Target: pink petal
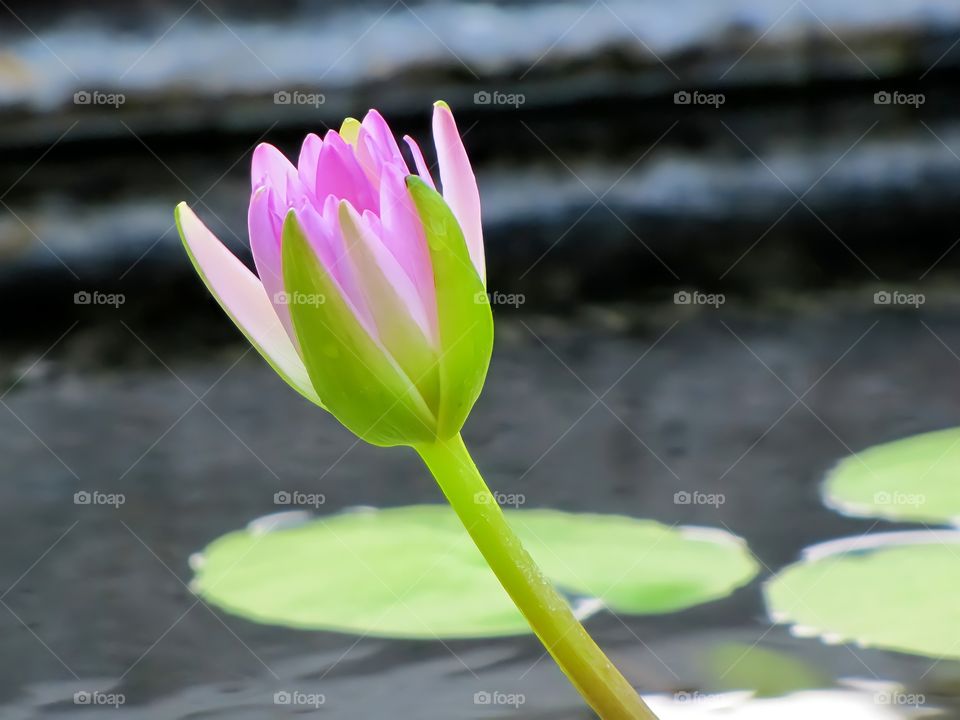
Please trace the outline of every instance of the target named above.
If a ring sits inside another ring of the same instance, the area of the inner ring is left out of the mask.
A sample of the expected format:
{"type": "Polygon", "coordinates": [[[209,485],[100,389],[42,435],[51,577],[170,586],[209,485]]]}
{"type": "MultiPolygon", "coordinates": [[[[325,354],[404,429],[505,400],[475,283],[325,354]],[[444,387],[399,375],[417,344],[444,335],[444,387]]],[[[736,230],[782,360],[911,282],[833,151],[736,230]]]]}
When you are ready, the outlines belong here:
{"type": "Polygon", "coordinates": [[[309,203],[296,209],[297,218],[321,264],[330,275],[347,303],[374,339],[378,338],[371,312],[367,305],[358,280],[349,260],[347,246],[337,216],[340,201],[332,195],[327,197],[322,214],[309,203]]]}
{"type": "Polygon", "coordinates": [[[435,106],[433,117],[433,135],[437,153],[443,196],[460,224],[471,259],[481,279],[485,284],[485,266],[479,193],[474,174],[451,112],[446,103],[438,102],[435,106]]]}
{"type": "MultiPolygon", "coordinates": [[[[340,222],[347,244],[347,251],[361,272],[359,280],[363,286],[366,273],[379,271],[401,301],[401,305],[380,305],[370,309],[378,324],[389,323],[397,313],[405,313],[411,317],[423,333],[424,337],[430,339],[435,336],[416,288],[393,254],[387,248],[367,216],[362,217],[347,203],[341,203],[341,210],[349,216],[351,223],[340,222]],[[366,267],[359,262],[364,256],[360,253],[352,252],[353,244],[361,243],[366,248],[376,264],[376,269],[366,267]]],[[[374,294],[366,293],[367,297],[378,297],[374,294]]]]}
{"type": "Polygon", "coordinates": [[[379,190],[381,179],[385,166],[395,166],[402,169],[406,174],[408,168],[397,143],[388,125],[381,115],[375,110],[370,110],[365,117],[359,129],[356,146],[356,155],[361,165],[370,177],[375,189],[379,190]]]}
{"type": "Polygon", "coordinates": [[[315,133],[310,133],[305,138],[302,144],[297,166],[298,175],[301,181],[310,193],[315,194],[316,186],[317,169],[321,147],[323,142],[315,133]]]}
{"type": "Polygon", "coordinates": [[[291,318],[282,276],[280,244],[283,216],[276,211],[274,194],[269,187],[265,186],[256,190],[252,195],[248,211],[248,227],[251,249],[257,272],[267,294],[294,345],[299,346],[291,318]]]}
{"type": "Polygon", "coordinates": [[[408,136],[404,136],[404,140],[408,147],[414,159],[418,174],[433,190],[437,189],[420,147],[412,137],[408,136]]]}
{"type": "Polygon", "coordinates": [[[375,191],[379,192],[381,169],[385,162],[369,133],[362,126],[358,132],[355,148],[355,153],[357,160],[364,171],[375,191]]]}
{"type": "Polygon", "coordinates": [[[403,173],[391,165],[385,169],[382,180],[380,201],[381,209],[380,222],[382,226],[381,238],[384,245],[402,268],[415,289],[427,321],[427,336],[432,339],[438,338],[436,298],[432,266],[421,221],[405,184],[403,173]]]}
{"type": "Polygon", "coordinates": [[[316,197],[323,200],[330,195],[347,200],[360,211],[369,209],[378,212],[378,199],[371,181],[361,167],[350,146],[335,131],[328,131],[320,149],[316,177],[316,197]]]}
{"type": "Polygon", "coordinates": [[[397,163],[406,166],[395,138],[386,121],[378,111],[370,109],[364,118],[361,124],[364,133],[368,136],[382,163],[397,163]]]}
{"type": "Polygon", "coordinates": [[[269,185],[277,196],[281,204],[292,205],[305,195],[304,187],[300,180],[297,170],[278,149],[268,143],[260,143],[254,151],[253,155],[251,172],[252,188],[254,190],[263,185],[269,185]]]}
{"type": "Polygon", "coordinates": [[[281,376],[284,380],[305,397],[318,405],[323,406],[309,379],[306,368],[277,315],[261,283],[254,274],[217,239],[184,202],[177,206],[176,218],[186,248],[207,288],[247,338],[281,376]]]}
{"type": "Polygon", "coordinates": [[[378,238],[382,236],[382,223],[380,218],[369,210],[362,213],[363,221],[368,224],[378,238]]]}

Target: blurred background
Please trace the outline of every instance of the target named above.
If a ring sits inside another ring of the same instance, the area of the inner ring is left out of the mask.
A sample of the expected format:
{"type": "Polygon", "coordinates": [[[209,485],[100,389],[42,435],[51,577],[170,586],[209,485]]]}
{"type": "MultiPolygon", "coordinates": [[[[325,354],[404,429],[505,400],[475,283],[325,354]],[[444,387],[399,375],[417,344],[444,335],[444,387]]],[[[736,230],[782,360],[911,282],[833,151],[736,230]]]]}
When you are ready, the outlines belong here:
{"type": "MultiPolygon", "coordinates": [[[[845,677],[899,683],[960,718],[960,674],[956,663],[800,639],[767,618],[760,582],[813,542],[871,531],[880,521],[848,519],[822,506],[819,481],[836,460],[876,443],[960,423],[960,114],[960,5],[954,0],[590,0],[239,2],[212,0],[83,4],[0,0],[0,292],[6,309],[0,341],[0,514],[4,540],[0,563],[0,718],[118,717],[151,718],[288,717],[305,709],[276,706],[272,694],[285,687],[318,688],[328,699],[317,715],[333,718],[588,718],[578,698],[533,638],[445,642],[385,640],[257,625],[209,607],[190,592],[188,557],[217,537],[273,510],[273,493],[293,487],[325,493],[323,512],[443,500],[413,453],[366,446],[290,390],[249,347],[205,291],[181,248],[171,210],[183,199],[246,261],[249,156],[258,142],[270,141],[295,158],[301,138],[377,107],[398,133],[416,136],[429,155],[430,104],[441,97],[452,105],[479,181],[498,340],[486,388],[463,433],[493,489],[523,494],[529,506],[622,514],[724,529],[745,538],[765,568],[757,581],[720,601],[666,617],[596,617],[589,627],[627,675],[646,691],[668,693],[790,687],[791,679],[769,679],[770,653],[816,671],[808,686],[829,688],[845,677]],[[125,694],[122,708],[75,707],[73,693],[92,684],[125,694]],[[486,687],[525,693],[521,709],[477,707],[472,694],[486,687]],[[122,507],[77,506],[75,492],[124,493],[122,507]],[[721,493],[722,505],[677,503],[677,492],[721,493]],[[704,661],[711,650],[742,647],[722,668],[704,661]]],[[[914,709],[878,705],[863,717],[907,717],[914,709]]]]}

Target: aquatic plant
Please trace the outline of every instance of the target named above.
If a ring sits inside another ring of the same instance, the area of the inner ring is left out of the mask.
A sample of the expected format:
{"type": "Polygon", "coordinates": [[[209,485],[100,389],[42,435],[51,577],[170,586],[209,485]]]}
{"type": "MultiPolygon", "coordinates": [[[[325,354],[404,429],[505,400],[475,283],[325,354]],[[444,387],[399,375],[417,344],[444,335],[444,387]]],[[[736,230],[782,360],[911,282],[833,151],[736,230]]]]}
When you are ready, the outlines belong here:
{"type": "Polygon", "coordinates": [[[405,137],[418,173],[412,174],[386,121],[372,109],[361,122],[349,117],[338,131],[306,136],[296,167],[271,145],[261,144],[254,153],[248,222],[251,248],[259,277],[251,272],[204,225],[186,204],[178,205],[175,218],[187,251],[206,286],[249,340],[286,382],[365,441],[380,446],[410,446],[420,455],[492,570],[554,659],[597,713],[604,719],[654,718],[644,702],[584,629],[567,603],[541,572],[505,518],[464,444],[459,433],[484,384],[493,344],[493,320],[486,288],[479,192],[450,108],[440,101],[434,106],[433,129],[442,196],[438,191],[417,143],[405,137]]]}

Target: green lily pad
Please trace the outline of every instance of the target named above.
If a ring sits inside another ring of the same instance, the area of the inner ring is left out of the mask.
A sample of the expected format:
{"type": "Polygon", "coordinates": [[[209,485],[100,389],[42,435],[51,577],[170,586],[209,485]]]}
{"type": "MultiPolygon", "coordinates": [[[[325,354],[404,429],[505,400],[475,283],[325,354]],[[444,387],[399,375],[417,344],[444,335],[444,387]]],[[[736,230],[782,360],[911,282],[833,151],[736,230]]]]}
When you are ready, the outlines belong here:
{"type": "Polygon", "coordinates": [[[559,586],[598,599],[616,612],[639,614],[669,613],[726,595],[753,578],[759,567],[741,539],[723,531],[714,529],[670,527],[657,522],[614,515],[566,513],[546,510],[517,510],[506,512],[511,525],[547,577],[559,586]]]}
{"type": "Polygon", "coordinates": [[[825,502],[831,507],[850,515],[913,521],[956,524],[960,518],[960,427],[922,434],[873,447],[842,460],[829,474],[824,485],[825,502]]]}
{"type": "MultiPolygon", "coordinates": [[[[422,638],[488,637],[528,633],[527,625],[448,506],[421,505],[382,510],[363,509],[315,519],[298,512],[269,516],[216,540],[193,559],[195,591],[206,600],[234,614],[263,623],[391,637],[422,638]]],[[[571,514],[548,510],[508,510],[508,520],[543,570],[570,599],[575,612],[583,619],[604,607],[623,613],[666,613],[723,597],[756,576],[757,564],[741,540],[721,531],[670,527],[656,522],[611,515],[571,514]]]]}
{"type": "Polygon", "coordinates": [[[801,636],[817,636],[830,643],[848,643],[940,658],[960,659],[960,605],[956,602],[957,578],[960,574],[960,531],[924,531],[920,532],[885,533],[830,542],[808,548],[802,561],[786,568],[765,585],[765,595],[771,619],[792,625],[794,634],[801,636]]]}

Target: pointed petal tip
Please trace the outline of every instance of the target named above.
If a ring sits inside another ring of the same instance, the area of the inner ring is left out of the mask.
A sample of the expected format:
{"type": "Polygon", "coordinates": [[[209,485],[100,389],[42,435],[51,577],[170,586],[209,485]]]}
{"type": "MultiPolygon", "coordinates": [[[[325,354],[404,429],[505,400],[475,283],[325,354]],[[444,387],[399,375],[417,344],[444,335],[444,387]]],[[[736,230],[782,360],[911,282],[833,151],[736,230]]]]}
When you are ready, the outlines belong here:
{"type": "Polygon", "coordinates": [[[262,184],[270,184],[286,199],[296,198],[302,194],[297,170],[283,152],[270,143],[262,142],[257,145],[252,154],[250,169],[251,189],[255,188],[262,184]]]}
{"type": "Polygon", "coordinates": [[[274,153],[282,155],[279,149],[267,142],[261,142],[256,145],[252,154],[252,158],[256,161],[257,158],[261,158],[265,155],[273,155],[274,153]]]}
{"type": "Polygon", "coordinates": [[[446,101],[442,100],[438,100],[434,102],[434,107],[438,109],[444,109],[450,112],[452,112],[450,107],[446,101]]]}
{"type": "Polygon", "coordinates": [[[349,222],[353,223],[353,215],[355,212],[351,204],[346,199],[340,199],[337,205],[338,218],[342,226],[345,222],[349,222]]]}
{"type": "Polygon", "coordinates": [[[337,210],[337,221],[342,232],[346,234],[351,234],[358,237],[362,232],[361,228],[370,224],[364,222],[363,216],[348,200],[339,200],[337,210]]]}
{"type": "Polygon", "coordinates": [[[416,174],[409,174],[404,176],[404,180],[406,187],[410,190],[417,189],[421,190],[426,189],[432,190],[436,192],[435,188],[421,176],[416,174]]]}
{"type": "Polygon", "coordinates": [[[192,209],[186,201],[182,201],[175,206],[174,211],[175,222],[183,243],[188,247],[202,237],[197,233],[211,233],[192,209]]]}
{"type": "Polygon", "coordinates": [[[190,243],[188,239],[188,234],[187,225],[191,220],[197,218],[185,200],[181,201],[174,207],[174,220],[182,243],[190,255],[190,243]]]}
{"type": "Polygon", "coordinates": [[[480,198],[475,176],[455,120],[447,105],[441,101],[436,104],[432,124],[440,178],[444,199],[459,223],[475,266],[482,279],[485,277],[480,198]]]}
{"type": "Polygon", "coordinates": [[[356,146],[361,126],[361,122],[352,117],[346,117],[342,123],[339,132],[339,134],[346,143],[352,146],[356,146]]]}
{"type": "Polygon", "coordinates": [[[290,238],[296,238],[305,237],[305,233],[296,208],[289,208],[284,215],[281,226],[280,244],[281,248],[281,258],[285,257],[284,252],[284,248],[287,244],[290,238]]]}

